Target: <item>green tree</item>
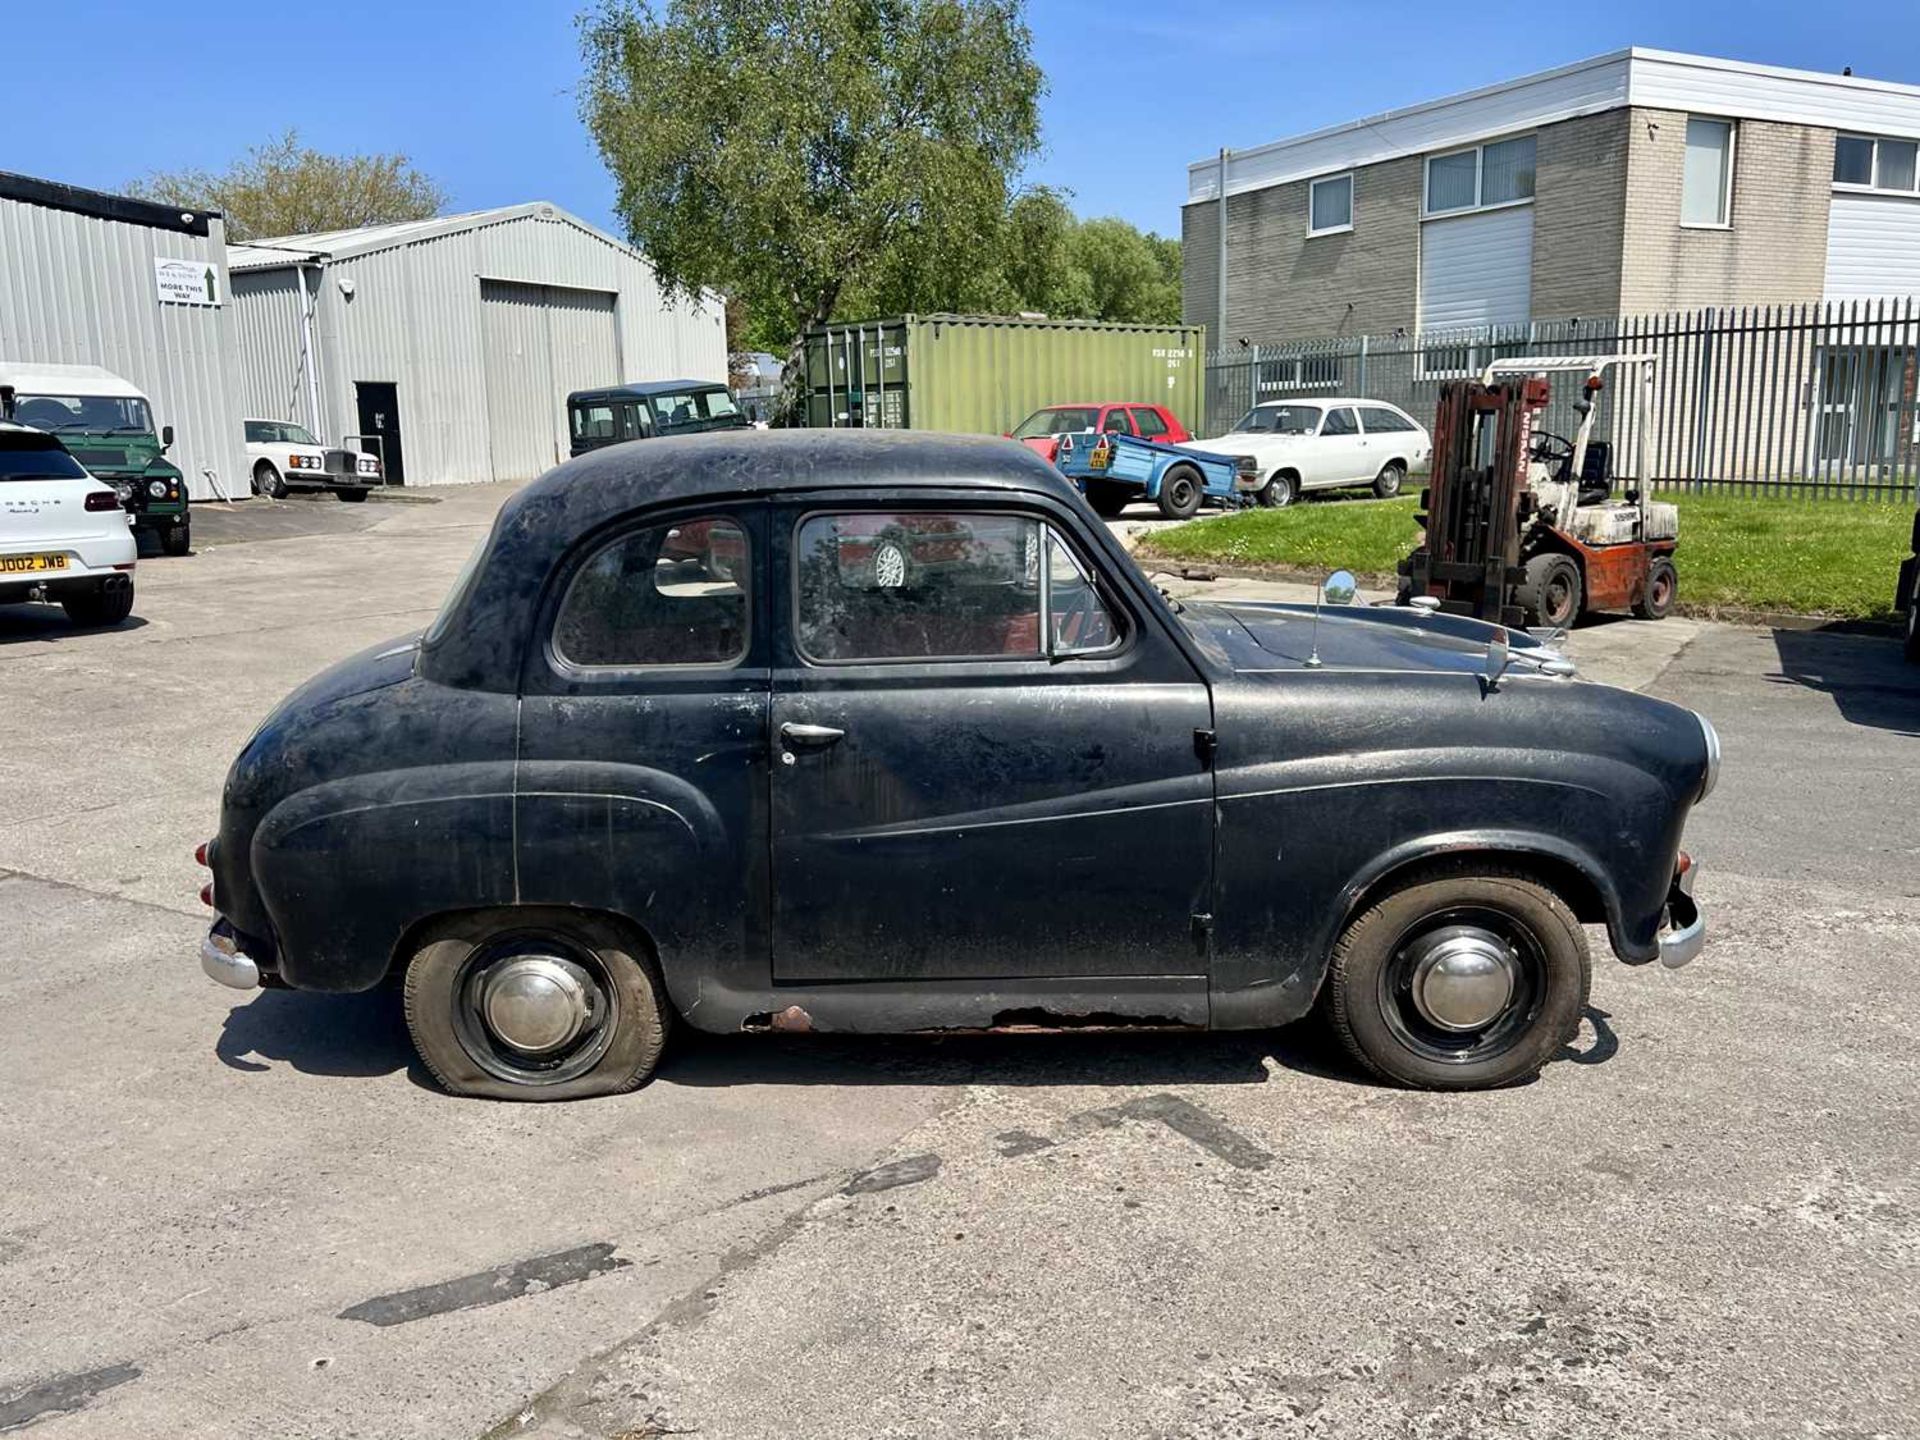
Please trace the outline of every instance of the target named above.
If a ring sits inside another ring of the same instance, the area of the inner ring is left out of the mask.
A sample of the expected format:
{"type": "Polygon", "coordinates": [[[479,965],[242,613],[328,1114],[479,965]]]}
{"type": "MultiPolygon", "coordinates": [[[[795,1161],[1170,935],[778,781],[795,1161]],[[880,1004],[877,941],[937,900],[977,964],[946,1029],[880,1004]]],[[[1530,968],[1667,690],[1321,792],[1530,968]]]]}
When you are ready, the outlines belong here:
{"type": "Polygon", "coordinates": [[[252,149],[219,173],[195,169],[154,173],[127,186],[129,193],[183,209],[218,210],[224,215],[230,240],[256,239],[430,218],[442,210],[448,197],[438,184],[413,167],[405,154],[329,155],[300,145],[296,131],[292,131],[252,149]]]}
{"type": "Polygon", "coordinates": [[[1137,323],[1178,323],[1181,317],[1180,259],[1178,243],[1141,230],[1118,218],[1100,218],[1080,222],[1069,235],[1067,245],[1068,264],[1083,280],[1087,301],[1086,318],[1137,323]]]}
{"type": "MultiPolygon", "coordinates": [[[[845,299],[892,308],[900,296],[969,298],[987,290],[1007,219],[1010,179],[1038,149],[1041,72],[1032,60],[1021,0],[666,0],[663,13],[642,0],[611,0],[582,18],[583,118],[617,184],[616,206],[629,238],[647,254],[670,293],[715,286],[742,299],[761,343],[791,342],[795,361],[805,327],[834,318],[845,299]]],[[[802,366],[788,366],[789,401],[796,400],[802,366]]]]}

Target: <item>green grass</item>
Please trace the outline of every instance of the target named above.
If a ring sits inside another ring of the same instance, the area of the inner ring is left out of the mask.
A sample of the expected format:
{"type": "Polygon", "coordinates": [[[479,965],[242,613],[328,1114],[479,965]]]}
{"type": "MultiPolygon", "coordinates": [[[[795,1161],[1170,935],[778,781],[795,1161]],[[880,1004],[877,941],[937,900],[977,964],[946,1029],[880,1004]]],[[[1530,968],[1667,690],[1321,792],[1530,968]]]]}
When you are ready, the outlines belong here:
{"type": "MultiPolygon", "coordinates": [[[[1666,495],[1680,505],[1680,598],[1683,608],[1699,611],[1728,610],[1778,611],[1846,618],[1888,617],[1898,565],[1907,552],[1914,510],[1898,503],[1666,495]]],[[[1272,567],[1320,570],[1343,567],[1364,575],[1387,575],[1415,543],[1415,498],[1388,501],[1316,500],[1279,510],[1251,509],[1155,533],[1143,539],[1139,552],[1146,558],[1239,567],[1272,567]]]]}

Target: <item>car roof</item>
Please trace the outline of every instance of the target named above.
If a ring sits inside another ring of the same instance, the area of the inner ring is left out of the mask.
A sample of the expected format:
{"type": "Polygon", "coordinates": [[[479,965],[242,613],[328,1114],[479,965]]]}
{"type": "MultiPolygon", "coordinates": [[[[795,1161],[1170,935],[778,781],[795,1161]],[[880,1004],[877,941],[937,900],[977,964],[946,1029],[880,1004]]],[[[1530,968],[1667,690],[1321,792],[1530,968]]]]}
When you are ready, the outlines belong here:
{"type": "Polygon", "coordinates": [[[622,398],[644,398],[660,394],[704,390],[726,389],[724,382],[705,380],[681,379],[602,387],[573,392],[568,395],[569,404],[584,400],[622,398]]]}
{"type": "Polygon", "coordinates": [[[0,359],[0,384],[9,385],[24,394],[81,394],[112,397],[146,399],[145,393],[131,383],[100,366],[5,361],[0,359]]]}
{"type": "Polygon", "coordinates": [[[1363,406],[1389,409],[1404,414],[1408,413],[1405,408],[1395,403],[1370,397],[1306,394],[1258,401],[1254,408],[1266,408],[1272,406],[1306,404],[1321,406],[1363,406]]]}
{"type": "Polygon", "coordinates": [[[471,688],[499,688],[516,683],[525,630],[538,607],[542,587],[561,557],[587,534],[638,510],[684,501],[726,501],[837,488],[901,491],[965,488],[1040,495],[1073,504],[1078,492],[1056,469],[1019,442],[996,437],[859,429],[731,430],[605,446],[566,462],[517,492],[502,506],[472,580],[422,660],[422,674],[440,683],[471,688]]]}
{"type": "Polygon", "coordinates": [[[27,450],[57,449],[65,452],[66,446],[58,436],[46,430],[12,421],[0,420],[0,443],[8,444],[12,448],[27,450]]]}
{"type": "Polygon", "coordinates": [[[1122,406],[1134,408],[1162,408],[1156,402],[1137,400],[1105,400],[1100,401],[1064,402],[1051,403],[1037,408],[1033,413],[1042,413],[1046,411],[1072,409],[1109,408],[1116,406],[1122,406]]]}

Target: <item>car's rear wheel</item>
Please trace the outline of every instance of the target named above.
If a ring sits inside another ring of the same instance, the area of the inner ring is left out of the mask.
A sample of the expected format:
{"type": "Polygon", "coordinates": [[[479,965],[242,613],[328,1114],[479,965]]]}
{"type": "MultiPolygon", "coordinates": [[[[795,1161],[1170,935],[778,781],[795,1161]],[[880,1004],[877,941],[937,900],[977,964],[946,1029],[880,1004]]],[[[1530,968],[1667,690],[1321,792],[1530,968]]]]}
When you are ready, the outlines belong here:
{"type": "Polygon", "coordinates": [[[1292,504],[1297,492],[1297,481],[1290,472],[1281,471],[1274,474],[1261,489],[1255,492],[1255,498],[1262,507],[1279,508],[1292,504]]]}
{"type": "Polygon", "coordinates": [[[1499,1087],[1531,1078],[1574,1035],[1590,994],[1590,958],[1580,925],[1561,898],[1525,874],[1494,868],[1460,866],[1397,889],[1365,910],[1338,940],[1326,980],[1328,1008],[1337,1033],[1356,1060],[1381,1078],[1416,1088],[1461,1090],[1499,1087]]]}
{"type": "Polygon", "coordinates": [[[1671,614],[1677,595],[1677,573],[1673,561],[1665,556],[1656,556],[1650,560],[1643,593],[1633,606],[1633,612],[1639,619],[1660,620],[1671,614]]]}
{"type": "Polygon", "coordinates": [[[1373,484],[1373,491],[1378,498],[1386,499],[1396,496],[1404,483],[1406,472],[1404,465],[1397,461],[1393,461],[1383,466],[1373,484]]]}
{"type": "Polygon", "coordinates": [[[1163,516],[1169,519],[1184,520],[1192,518],[1199,510],[1203,495],[1203,484],[1199,473],[1184,465],[1176,465],[1162,477],[1157,502],[1163,516]]]}
{"type": "Polygon", "coordinates": [[[567,911],[502,910],[455,918],[424,936],[407,963],[403,987],[406,1021],[420,1057],[437,1080],[453,1094],[514,1100],[560,1100],[624,1092],[638,1087],[652,1074],[666,1039],[670,1013],[658,971],[643,941],[612,921],[567,911]]]}
{"type": "Polygon", "coordinates": [[[190,553],[191,544],[190,533],[190,520],[183,519],[178,523],[162,532],[161,543],[163,552],[169,556],[184,556],[190,553]]]}
{"type": "Polygon", "coordinates": [[[96,589],[62,597],[60,603],[70,621],[83,627],[101,627],[115,625],[127,619],[133,607],[134,593],[132,583],[108,589],[96,589]]]}
{"type": "Polygon", "coordinates": [[[1579,567],[1571,557],[1556,552],[1537,555],[1526,561],[1524,579],[1517,588],[1515,599],[1531,624],[1558,629],[1569,628],[1582,612],[1583,588],[1579,567]]]}
{"type": "Polygon", "coordinates": [[[270,462],[262,461],[255,466],[252,477],[252,487],[255,494],[275,499],[285,499],[288,493],[288,489],[283,478],[278,471],[270,462]]]}

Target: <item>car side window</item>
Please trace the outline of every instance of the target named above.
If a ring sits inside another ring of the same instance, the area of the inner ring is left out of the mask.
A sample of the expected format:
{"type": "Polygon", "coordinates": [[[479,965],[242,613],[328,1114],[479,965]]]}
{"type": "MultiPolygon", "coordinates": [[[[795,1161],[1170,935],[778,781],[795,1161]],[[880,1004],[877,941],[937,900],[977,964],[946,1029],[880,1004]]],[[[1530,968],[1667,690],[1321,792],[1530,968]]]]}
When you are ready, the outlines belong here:
{"type": "Polygon", "coordinates": [[[1108,410],[1101,424],[1102,433],[1134,434],[1133,427],[1128,418],[1128,412],[1122,407],[1114,407],[1108,410]]]}
{"type": "Polygon", "coordinates": [[[747,652],[751,599],[752,559],[747,535],[737,522],[723,517],[701,517],[637,529],[605,544],[575,573],[554,625],[552,650],[561,661],[577,667],[722,666],[736,664],[747,652]]]}
{"type": "Polygon", "coordinates": [[[812,515],[799,524],[794,551],[797,642],[804,657],[819,663],[1031,658],[1106,648],[1119,638],[1112,611],[1081,565],[1048,526],[1033,518],[971,512],[893,511],[812,515]]]}
{"type": "Polygon", "coordinates": [[[573,410],[574,433],[575,439],[610,440],[614,439],[614,412],[612,406],[607,404],[595,404],[587,406],[577,407],[573,410]]]}
{"type": "Polygon", "coordinates": [[[1397,433],[1411,431],[1411,423],[1395,412],[1377,407],[1363,407],[1360,411],[1360,417],[1367,433],[1397,433]]]}
{"type": "Polygon", "coordinates": [[[1142,438],[1155,439],[1168,433],[1169,428],[1158,412],[1148,407],[1136,407],[1132,412],[1138,433],[1142,438]]]}
{"type": "Polygon", "coordinates": [[[1359,432],[1353,409],[1346,407],[1342,407],[1329,411],[1320,433],[1324,436],[1350,436],[1359,432]]]}

